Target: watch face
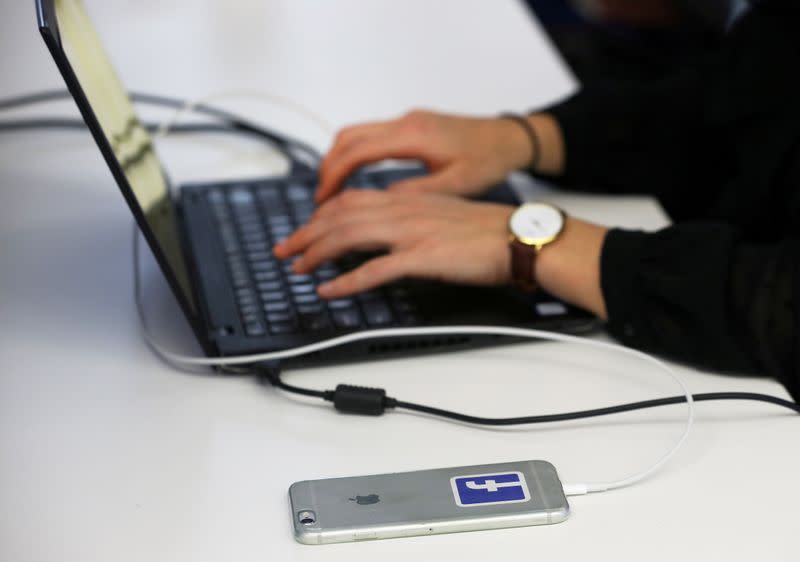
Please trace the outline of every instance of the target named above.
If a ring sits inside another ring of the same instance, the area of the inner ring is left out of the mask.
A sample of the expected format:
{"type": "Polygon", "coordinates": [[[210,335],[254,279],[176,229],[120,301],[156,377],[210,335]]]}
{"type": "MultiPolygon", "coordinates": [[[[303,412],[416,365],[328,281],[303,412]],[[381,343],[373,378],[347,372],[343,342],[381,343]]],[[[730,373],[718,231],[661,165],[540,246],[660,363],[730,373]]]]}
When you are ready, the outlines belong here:
{"type": "Polygon", "coordinates": [[[564,217],[560,210],[550,205],[539,203],[528,203],[519,207],[511,216],[509,225],[511,231],[521,242],[531,245],[545,244],[553,240],[560,232],[564,225],[564,217]]]}

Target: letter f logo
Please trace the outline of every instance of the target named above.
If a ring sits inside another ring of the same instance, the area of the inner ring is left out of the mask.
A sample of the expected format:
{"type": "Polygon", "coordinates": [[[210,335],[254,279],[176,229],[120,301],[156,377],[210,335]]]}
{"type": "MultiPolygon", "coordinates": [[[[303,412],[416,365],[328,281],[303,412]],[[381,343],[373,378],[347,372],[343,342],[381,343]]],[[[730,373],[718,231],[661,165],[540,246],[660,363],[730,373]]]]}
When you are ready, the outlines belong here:
{"type": "Polygon", "coordinates": [[[529,501],[530,496],[523,473],[517,471],[513,472],[457,476],[450,479],[456,504],[461,507],[492,504],[522,502],[529,501]]]}
{"type": "Polygon", "coordinates": [[[466,481],[465,486],[472,490],[485,490],[488,492],[497,492],[500,488],[513,487],[520,487],[519,481],[503,482],[499,482],[499,483],[492,479],[486,479],[482,485],[474,481],[466,481]]]}

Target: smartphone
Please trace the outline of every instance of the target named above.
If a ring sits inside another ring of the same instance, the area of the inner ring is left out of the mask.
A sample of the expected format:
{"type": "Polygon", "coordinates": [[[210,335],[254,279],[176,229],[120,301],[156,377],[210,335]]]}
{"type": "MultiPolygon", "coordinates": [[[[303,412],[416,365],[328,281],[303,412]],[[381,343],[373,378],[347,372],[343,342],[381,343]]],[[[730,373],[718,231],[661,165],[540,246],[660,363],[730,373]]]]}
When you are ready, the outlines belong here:
{"type": "Polygon", "coordinates": [[[436,469],[408,472],[316,480],[296,482],[288,489],[296,540],[304,544],[323,544],[548,524],[565,521],[569,514],[569,506],[554,466],[544,460],[516,462],[436,469]]]}

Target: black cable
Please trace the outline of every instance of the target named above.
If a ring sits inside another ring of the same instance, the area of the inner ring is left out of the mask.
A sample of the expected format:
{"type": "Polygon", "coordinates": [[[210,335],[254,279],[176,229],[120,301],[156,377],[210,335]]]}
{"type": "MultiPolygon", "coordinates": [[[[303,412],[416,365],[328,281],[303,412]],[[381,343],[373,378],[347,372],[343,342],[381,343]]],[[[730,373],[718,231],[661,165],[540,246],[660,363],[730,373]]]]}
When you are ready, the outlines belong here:
{"type": "MultiPolygon", "coordinates": [[[[387,409],[403,409],[477,425],[496,426],[505,426],[539,424],[590,418],[656,407],[685,403],[686,396],[678,396],[635,402],[600,408],[563,413],[506,418],[491,418],[475,416],[410,402],[400,401],[387,396],[383,389],[339,385],[335,390],[319,391],[290,385],[284,382],[277,367],[266,370],[258,370],[257,374],[275,387],[287,392],[320,398],[333,402],[337,410],[352,413],[374,415],[380,415],[387,409]]],[[[784,407],[800,414],[800,405],[785,399],[758,393],[740,392],[695,393],[691,396],[695,402],[718,400],[745,400],[765,402],[784,407]]]]}
{"type": "MultiPolygon", "coordinates": [[[[375,415],[381,414],[388,408],[408,410],[477,425],[504,426],[544,423],[582,419],[686,402],[685,395],[630,403],[601,408],[564,413],[506,418],[489,418],[469,415],[388,397],[383,389],[379,389],[340,385],[333,391],[319,391],[291,385],[283,381],[278,368],[260,369],[257,374],[275,387],[290,393],[332,401],[337,409],[348,412],[375,415]]],[[[228,125],[208,124],[177,124],[170,129],[177,133],[206,132],[246,133],[266,139],[278,147],[295,165],[297,161],[290,150],[297,149],[318,162],[320,154],[309,145],[253,124],[227,112],[205,105],[197,105],[193,111],[223,120],[228,125]]],[[[39,118],[35,119],[0,121],[0,133],[5,132],[47,128],[82,129],[87,127],[82,120],[59,118],[39,118]]],[[[737,392],[697,393],[692,396],[694,401],[729,400],[746,400],[766,402],[787,408],[800,414],[800,406],[788,400],[758,393],[737,392]]],[[[53,90],[0,100],[0,110],[4,110],[70,98],[67,90],[53,90]]],[[[131,99],[140,103],[178,108],[186,106],[184,101],[168,97],[141,93],[131,93],[131,99]]],[[[150,123],[145,125],[149,131],[158,130],[158,125],[150,123]]]]}
{"type": "MultiPolygon", "coordinates": [[[[609,415],[643,409],[678,404],[686,402],[686,396],[674,396],[665,398],[642,401],[594,409],[558,414],[554,414],[508,418],[487,418],[468,415],[423,405],[408,402],[396,401],[395,407],[428,414],[473,424],[495,426],[505,426],[555,422],[573,420],[609,415]]],[[[718,393],[701,393],[692,395],[693,400],[697,402],[717,400],[748,400],[766,402],[785,407],[800,414],[800,406],[792,402],[776,397],[757,393],[737,392],[720,392],[718,393]]]]}
{"type": "Polygon", "coordinates": [[[318,398],[327,399],[328,395],[328,391],[320,391],[294,386],[284,382],[280,375],[280,367],[276,365],[262,365],[257,372],[260,380],[265,380],[275,387],[290,393],[318,398]]]}
{"type": "MultiPolygon", "coordinates": [[[[235,130],[254,135],[265,139],[277,146],[295,164],[299,162],[303,163],[303,159],[298,160],[297,153],[304,155],[308,161],[304,164],[314,163],[321,161],[321,154],[309,145],[298,140],[255,124],[229,112],[207,105],[201,104],[194,107],[191,111],[225,121],[235,130]]],[[[0,100],[0,111],[66,99],[71,99],[71,94],[66,90],[49,90],[0,100]]],[[[186,101],[180,99],[164,96],[138,92],[130,92],[130,97],[136,103],[180,109],[186,105],[186,101]]],[[[18,125],[15,130],[23,130],[18,125]]],[[[28,128],[41,128],[39,125],[28,128]]],[[[58,128],[62,125],[53,125],[58,128]]]]}

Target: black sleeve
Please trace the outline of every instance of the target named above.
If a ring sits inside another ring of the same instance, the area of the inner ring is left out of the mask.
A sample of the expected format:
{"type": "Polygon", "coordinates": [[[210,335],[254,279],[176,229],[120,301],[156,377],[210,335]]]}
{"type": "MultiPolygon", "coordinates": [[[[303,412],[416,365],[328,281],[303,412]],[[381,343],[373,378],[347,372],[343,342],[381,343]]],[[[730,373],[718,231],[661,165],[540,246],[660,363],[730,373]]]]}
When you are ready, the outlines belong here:
{"type": "Polygon", "coordinates": [[[800,348],[795,319],[800,317],[800,303],[794,298],[800,282],[800,245],[794,238],[768,245],[749,243],[731,224],[699,222],[676,225],[655,233],[615,230],[609,232],[604,245],[601,264],[602,288],[609,316],[608,330],[625,344],[712,369],[772,375],[784,384],[795,400],[800,399],[800,348]]]}
{"type": "Polygon", "coordinates": [[[796,26],[800,18],[800,3],[795,0],[765,0],[754,6],[719,47],[709,51],[658,80],[641,83],[589,83],[565,102],[543,110],[553,115],[560,125],[565,143],[565,171],[558,180],[562,187],[606,193],[642,193],[656,196],[673,219],[680,220],[697,216],[697,211],[715,201],[721,186],[745,172],[758,149],[741,134],[753,122],[765,122],[762,115],[782,106],[796,106],[798,47],[796,26]]]}
{"type": "Polygon", "coordinates": [[[699,93],[703,86],[701,66],[705,63],[698,62],[698,66],[684,69],[674,75],[652,83],[620,83],[587,85],[575,96],[560,104],[547,110],[559,123],[565,143],[565,170],[557,180],[562,188],[593,192],[621,194],[647,194],[656,196],[672,218],[691,216],[692,209],[686,209],[687,199],[700,206],[707,205],[713,196],[707,188],[720,178],[709,178],[710,171],[721,168],[716,164],[722,157],[720,145],[704,142],[703,99],[699,93]]]}
{"type": "Polygon", "coordinates": [[[565,168],[559,180],[563,187],[607,193],[646,193],[663,198],[673,187],[694,183],[700,163],[696,162],[697,149],[694,144],[703,134],[698,129],[700,125],[701,102],[698,92],[702,84],[697,69],[689,68],[656,82],[640,83],[597,83],[585,85],[580,92],[562,103],[546,110],[559,122],[565,144],[565,168]]]}

